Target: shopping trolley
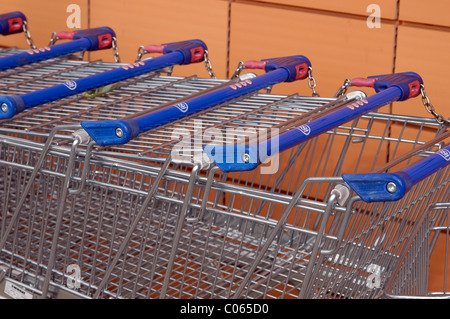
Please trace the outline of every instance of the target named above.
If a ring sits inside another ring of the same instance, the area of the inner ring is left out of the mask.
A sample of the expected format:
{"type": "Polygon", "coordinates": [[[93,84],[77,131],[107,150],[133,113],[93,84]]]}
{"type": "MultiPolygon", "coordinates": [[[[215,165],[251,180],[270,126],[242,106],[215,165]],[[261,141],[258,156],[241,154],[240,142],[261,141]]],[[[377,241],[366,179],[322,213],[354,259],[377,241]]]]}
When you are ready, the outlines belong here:
{"type": "MultiPolygon", "coordinates": [[[[221,171],[217,165],[204,172],[193,159],[194,149],[203,152],[203,142],[195,143],[201,138],[224,135],[226,129],[233,130],[235,137],[242,137],[241,127],[278,128],[284,133],[315,115],[320,116],[334,106],[356,110],[366,105],[360,95],[338,99],[298,96],[286,96],[258,93],[213,108],[138,135],[125,145],[105,146],[95,149],[72,150],[56,145],[43,152],[43,145],[4,137],[1,152],[7,184],[3,190],[7,196],[7,211],[14,211],[23,195],[25,186],[30,184],[26,202],[10,234],[2,233],[5,240],[2,249],[5,280],[37,295],[115,298],[206,298],[371,297],[379,295],[381,287],[367,284],[377,265],[384,275],[396,260],[400,245],[397,223],[408,223],[408,217],[415,216],[418,204],[443,196],[441,183],[426,188],[423,195],[410,197],[402,201],[365,204],[356,197],[344,200],[345,188],[336,186],[343,183],[342,172],[365,173],[394,160],[408,149],[424,148],[418,156],[439,147],[444,128],[431,119],[376,113],[368,113],[327,131],[280,153],[280,169],[266,175],[258,170],[233,172],[221,171]],[[177,146],[191,154],[188,160],[170,161],[177,146]],[[61,220],[58,241],[52,240],[57,217],[61,220]],[[170,137],[179,128],[178,135],[191,137],[181,141],[170,137]],[[46,267],[49,259],[55,260],[49,276],[46,267]],[[30,180],[30,174],[37,166],[39,174],[30,180]],[[366,154],[368,148],[377,149],[377,155],[366,154]],[[67,197],[59,195],[68,187],[67,197]],[[40,153],[44,162],[37,163],[40,153]],[[56,215],[58,203],[61,214],[56,215]],[[19,242],[28,243],[20,248],[19,242]]],[[[410,96],[401,87],[395,86],[385,103],[410,96]]],[[[4,227],[11,223],[11,214],[5,213],[4,227]]],[[[419,186],[415,186],[408,194],[416,194],[419,186]]]]}
{"type": "MultiPolygon", "coordinates": [[[[287,67],[285,66],[278,67],[277,63],[282,63],[284,59],[277,59],[271,63],[268,67],[275,67],[282,70],[280,77],[280,70],[268,70],[268,76],[264,76],[256,77],[255,84],[253,87],[239,91],[239,94],[235,94],[232,96],[225,95],[227,101],[234,97],[235,98],[240,95],[243,96],[249,93],[280,81],[292,81],[310,76],[310,66],[309,62],[306,58],[297,56],[289,58],[286,60],[296,62],[292,67],[293,71],[289,70],[283,71],[287,67]],[[297,66],[303,66],[301,68],[297,66]]],[[[243,81],[239,82],[240,78],[235,81],[227,82],[226,89],[234,91],[237,87],[241,88],[246,86],[249,84],[243,81]]],[[[224,94],[223,88],[214,90],[219,97],[224,94]]],[[[217,104],[217,100],[208,102],[213,105],[217,104]]],[[[31,158],[26,155],[22,156],[22,158],[31,158]]],[[[186,91],[186,83],[183,83],[184,87],[186,91]]],[[[15,125],[15,121],[12,121],[12,125],[15,125]]],[[[211,96],[206,95],[207,98],[211,98],[211,96]]],[[[74,120],[72,116],[70,120],[74,120]]],[[[79,115],[85,115],[80,113],[79,115]]]]}
{"type": "Polygon", "coordinates": [[[72,40],[64,43],[54,44],[54,40],[50,45],[45,47],[32,49],[27,51],[0,58],[0,70],[5,70],[49,59],[72,54],[78,52],[102,50],[112,48],[115,53],[114,55],[117,59],[117,40],[114,31],[108,27],[100,27],[98,28],[86,29],[69,32],[57,32],[57,39],[69,39],[72,40]]]}
{"type": "MultiPolygon", "coordinates": [[[[0,34],[7,35],[24,31],[27,42],[31,48],[31,50],[13,48],[4,48],[0,49],[0,89],[3,94],[11,93],[22,94],[29,93],[32,88],[42,88],[58,83],[54,76],[63,72],[63,68],[67,71],[77,71],[84,66],[99,65],[95,63],[84,63],[81,61],[86,50],[94,50],[99,46],[103,49],[109,48],[105,39],[112,37],[112,47],[114,51],[116,63],[120,60],[115,38],[113,31],[108,28],[101,28],[82,30],[71,32],[54,32],[48,46],[44,48],[37,48],[28,29],[27,20],[23,13],[19,12],[13,12],[0,15],[0,34]],[[61,38],[72,39],[71,43],[54,46],[55,42],[61,38]],[[91,41],[96,35],[98,36],[96,45],[87,46],[87,41],[91,41]],[[72,54],[76,52],[76,42],[82,47],[80,55],[76,56],[72,54]],[[31,83],[33,78],[36,83],[31,83]],[[80,33],[76,37],[76,33],[80,33]]],[[[73,75],[69,75],[65,74],[67,77],[64,82],[73,79],[73,75]]],[[[103,71],[109,69],[105,62],[103,71]]],[[[86,69],[87,74],[91,73],[86,69]]]]}
{"type": "Polygon", "coordinates": [[[138,62],[93,75],[73,81],[68,81],[64,83],[33,92],[22,95],[2,96],[0,98],[1,108],[0,119],[10,118],[26,110],[46,103],[51,102],[80,93],[100,88],[108,85],[171,66],[179,64],[189,64],[203,61],[207,50],[206,45],[200,40],[191,40],[187,41],[176,42],[163,45],[163,55],[156,58],[138,62]]]}

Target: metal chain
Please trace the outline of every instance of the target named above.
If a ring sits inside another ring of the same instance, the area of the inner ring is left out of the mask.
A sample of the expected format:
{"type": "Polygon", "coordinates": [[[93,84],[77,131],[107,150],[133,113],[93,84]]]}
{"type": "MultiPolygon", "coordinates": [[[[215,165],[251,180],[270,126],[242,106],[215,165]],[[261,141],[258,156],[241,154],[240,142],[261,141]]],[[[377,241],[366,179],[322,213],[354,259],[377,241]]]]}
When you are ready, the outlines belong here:
{"type": "Polygon", "coordinates": [[[346,94],[347,91],[351,83],[350,79],[346,79],[344,82],[344,83],[339,89],[335,95],[334,97],[337,98],[339,98],[346,94]]]}
{"type": "Polygon", "coordinates": [[[32,49],[36,49],[37,48],[34,43],[31,37],[31,36],[30,32],[28,28],[27,21],[23,21],[23,31],[25,35],[26,40],[28,44],[32,49]]]}
{"type": "Polygon", "coordinates": [[[231,78],[231,79],[235,79],[239,77],[242,70],[245,69],[244,64],[244,62],[240,61],[238,64],[238,65],[234,73],[231,78]]]}
{"type": "Polygon", "coordinates": [[[56,33],[57,32],[53,32],[49,43],[49,46],[51,46],[55,44],[58,39],[59,41],[59,38],[57,38],[56,33]]]}
{"type": "Polygon", "coordinates": [[[436,121],[441,125],[448,126],[450,126],[450,119],[445,119],[442,114],[437,113],[435,108],[431,103],[425,91],[425,88],[423,84],[421,84],[420,91],[422,99],[423,104],[428,112],[435,117],[436,121]]]}
{"type": "Polygon", "coordinates": [[[321,96],[316,92],[316,81],[312,74],[312,67],[309,67],[308,70],[308,84],[309,86],[312,90],[313,91],[312,95],[313,97],[317,97],[321,96]]]}
{"type": "Polygon", "coordinates": [[[120,57],[118,48],[117,44],[117,40],[116,37],[113,37],[112,40],[112,47],[114,59],[116,63],[119,63],[120,61],[120,57]]]}
{"type": "Polygon", "coordinates": [[[135,62],[137,62],[141,61],[141,60],[143,56],[146,52],[144,48],[144,46],[140,46],[138,49],[138,54],[135,60],[135,62]]]}
{"type": "MultiPolygon", "coordinates": [[[[144,46],[140,46],[138,49],[138,53],[134,63],[136,63],[142,60],[143,56],[149,52],[146,51],[144,46]]],[[[169,66],[171,67],[168,67],[163,70],[159,70],[159,72],[165,72],[166,74],[170,76],[172,74],[173,70],[173,66],[169,66]]],[[[150,60],[153,57],[149,57],[150,60]]]]}
{"type": "Polygon", "coordinates": [[[208,51],[206,49],[204,52],[204,57],[205,67],[208,72],[210,77],[216,79],[216,76],[213,70],[211,62],[208,55],[208,51]]]}

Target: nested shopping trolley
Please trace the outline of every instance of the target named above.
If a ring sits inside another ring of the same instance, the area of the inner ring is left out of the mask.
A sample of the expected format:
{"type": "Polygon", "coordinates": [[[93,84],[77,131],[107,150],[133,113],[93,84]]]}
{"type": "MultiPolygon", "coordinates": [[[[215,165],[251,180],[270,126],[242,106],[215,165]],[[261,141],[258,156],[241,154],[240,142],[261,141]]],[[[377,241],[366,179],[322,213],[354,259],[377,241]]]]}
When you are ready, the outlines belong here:
{"type": "MultiPolygon", "coordinates": [[[[234,95],[224,94],[224,88],[233,91],[238,88],[247,87],[248,82],[242,81],[242,78],[237,78],[232,81],[226,81],[225,85],[217,80],[204,80],[193,77],[182,79],[175,79],[172,83],[158,87],[157,93],[153,87],[146,90],[138,89],[146,86],[146,82],[140,81],[136,87],[129,89],[134,91],[119,102],[115,101],[87,109],[79,109],[80,100],[74,105],[70,105],[58,107],[40,106],[39,100],[36,105],[16,114],[12,121],[4,121],[2,131],[5,134],[15,133],[28,138],[28,143],[37,136],[48,135],[51,128],[57,123],[76,123],[83,119],[102,118],[123,116],[133,112],[145,111],[145,109],[153,109],[163,98],[174,103],[184,95],[190,94],[202,90],[203,94],[213,88],[215,89],[215,96],[227,100],[253,92],[268,85],[287,80],[295,80],[306,77],[312,78],[308,60],[303,57],[294,57],[298,65],[290,79],[285,77],[283,72],[272,72],[268,77],[264,77],[255,80],[255,84],[260,80],[260,84],[245,89],[234,95]],[[32,125],[38,117],[41,122],[37,125],[32,125]],[[59,115],[59,120],[55,122],[55,117],[59,115]],[[63,113],[71,112],[67,115],[63,113]]],[[[27,159],[38,158],[40,152],[31,154],[26,152],[32,151],[31,143],[20,150],[14,147],[13,153],[17,151],[24,153],[14,155],[15,158],[27,159]]],[[[178,60],[191,55],[177,51],[169,54],[161,60],[167,64],[167,59],[178,60]]],[[[33,96],[35,100],[43,95],[48,96],[48,88],[32,92],[27,95],[29,101],[33,96]]],[[[4,184],[10,194],[17,175],[12,172],[12,184],[4,184]]],[[[137,65],[133,64],[124,66],[126,72],[137,65]]],[[[209,107],[219,102],[214,99],[209,99],[209,107]]],[[[157,64],[158,57],[149,62],[150,66],[157,64]]],[[[49,89],[63,89],[60,84],[49,89]]],[[[164,46],[163,51],[170,50],[170,46],[164,46]]],[[[181,48],[195,53],[192,48],[181,48]]],[[[11,198],[7,198],[5,202],[7,207],[11,198]]],[[[7,97],[11,100],[18,100],[14,97],[7,97]]],[[[30,183],[25,182],[28,187],[32,187],[30,183]]],[[[142,67],[145,65],[140,63],[137,67],[142,67]]],[[[196,94],[192,94],[190,98],[195,98],[196,94]]],[[[205,62],[208,66],[208,61],[205,56],[205,62]]],[[[165,105],[160,105],[159,108],[164,108],[165,105]]],[[[191,56],[197,60],[198,56],[191,56]]],[[[13,141],[19,141],[13,137],[13,141]]],[[[99,75],[105,77],[104,73],[99,75]]]]}
{"type": "MultiPolygon", "coordinates": [[[[3,180],[1,258],[5,288],[17,287],[23,291],[22,297],[143,298],[372,298],[379,296],[398,260],[417,218],[424,214],[428,203],[440,201],[447,196],[448,168],[440,165],[404,187],[399,178],[386,181],[396,171],[395,176],[407,176],[416,160],[443,158],[449,139],[445,127],[433,119],[374,112],[382,105],[418,95],[422,87],[420,77],[412,73],[377,77],[365,81],[379,92],[367,98],[362,92],[352,92],[338,98],[275,95],[259,92],[263,88],[276,82],[261,82],[261,76],[238,80],[160,108],[131,117],[118,113],[115,120],[99,121],[74,116],[55,123],[45,144],[6,135],[2,136],[1,160],[3,180]],[[361,183],[383,188],[380,197],[362,201],[361,183]],[[216,97],[228,92],[244,92],[217,102],[216,97]],[[379,179],[370,184],[369,172],[379,179]],[[258,84],[257,91],[250,90],[258,84]]],[[[279,81],[306,77],[310,68],[295,56],[292,70],[282,64],[292,59],[266,61],[267,78],[279,81]]],[[[4,125],[15,125],[14,118],[4,125]]]]}

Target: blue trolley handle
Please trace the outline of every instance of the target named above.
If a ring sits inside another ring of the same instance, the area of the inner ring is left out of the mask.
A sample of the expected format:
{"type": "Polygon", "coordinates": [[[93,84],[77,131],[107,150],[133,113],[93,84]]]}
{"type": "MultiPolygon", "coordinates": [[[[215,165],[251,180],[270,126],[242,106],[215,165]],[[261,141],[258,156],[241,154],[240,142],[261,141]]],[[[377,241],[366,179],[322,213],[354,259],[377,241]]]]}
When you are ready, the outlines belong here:
{"type": "Polygon", "coordinates": [[[308,70],[311,65],[310,61],[306,57],[298,55],[299,56],[292,56],[265,60],[265,69],[266,73],[253,78],[233,83],[226,87],[217,89],[199,96],[186,99],[184,102],[169,106],[159,110],[137,117],[129,119],[106,121],[98,121],[80,122],[83,128],[97,144],[103,146],[124,144],[141,134],[147,131],[183,118],[210,108],[265,88],[272,85],[283,82],[290,82],[308,77],[308,70]]]}
{"type": "MultiPolygon", "coordinates": [[[[163,45],[163,55],[147,60],[138,62],[76,80],[22,95],[4,96],[0,96],[0,119],[6,119],[10,118],[26,109],[30,108],[80,93],[91,90],[164,68],[170,66],[178,64],[188,64],[203,61],[204,57],[204,50],[206,50],[206,45],[200,40],[189,40],[187,41],[176,42],[163,45]]],[[[82,39],[88,40],[86,37],[82,39]]],[[[77,33],[74,38],[79,34],[77,33]]]]}
{"type": "Polygon", "coordinates": [[[98,28],[80,30],[70,33],[71,41],[41,48],[28,50],[24,52],[1,58],[0,59],[0,71],[25,65],[78,52],[99,50],[111,48],[115,34],[113,30],[108,27],[100,27],[98,28]]]}
{"type": "Polygon", "coordinates": [[[4,36],[17,33],[23,32],[23,27],[27,20],[24,14],[18,11],[14,12],[13,12],[2,14],[0,14],[0,34],[4,35],[4,36]]]}
{"type": "Polygon", "coordinates": [[[408,191],[416,184],[440,170],[444,168],[450,164],[450,144],[446,147],[411,166],[394,173],[380,173],[358,174],[342,174],[344,180],[358,195],[364,202],[374,202],[395,201],[403,198],[408,191]]]}
{"type": "Polygon", "coordinates": [[[238,171],[247,171],[255,169],[269,157],[274,155],[317,136],[370,112],[395,101],[402,101],[416,96],[420,93],[421,77],[415,73],[410,72],[408,73],[403,73],[384,75],[369,78],[364,81],[360,79],[354,81],[352,85],[360,85],[373,87],[377,93],[366,98],[360,99],[326,115],[310,121],[306,124],[296,127],[277,136],[262,142],[249,144],[235,145],[208,145],[203,148],[206,154],[223,172],[238,171]]]}

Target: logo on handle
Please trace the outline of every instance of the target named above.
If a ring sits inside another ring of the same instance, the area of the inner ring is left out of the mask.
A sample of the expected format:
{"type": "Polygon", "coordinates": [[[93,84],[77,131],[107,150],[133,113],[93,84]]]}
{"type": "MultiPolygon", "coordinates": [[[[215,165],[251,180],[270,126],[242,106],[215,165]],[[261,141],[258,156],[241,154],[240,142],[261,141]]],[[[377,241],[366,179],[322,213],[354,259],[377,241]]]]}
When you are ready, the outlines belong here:
{"type": "Polygon", "coordinates": [[[446,161],[450,161],[450,151],[446,149],[443,149],[439,151],[438,154],[442,156],[446,161]]]}
{"type": "Polygon", "coordinates": [[[305,124],[297,128],[300,131],[305,135],[307,136],[310,135],[311,131],[311,128],[307,125],[305,124]]]}
{"type": "Polygon", "coordinates": [[[64,83],[64,84],[67,88],[71,90],[75,90],[77,86],[77,83],[74,81],[68,81],[64,83]]]}
{"type": "Polygon", "coordinates": [[[180,111],[184,113],[188,111],[188,104],[186,103],[180,103],[174,106],[180,110],[180,111]]]}

